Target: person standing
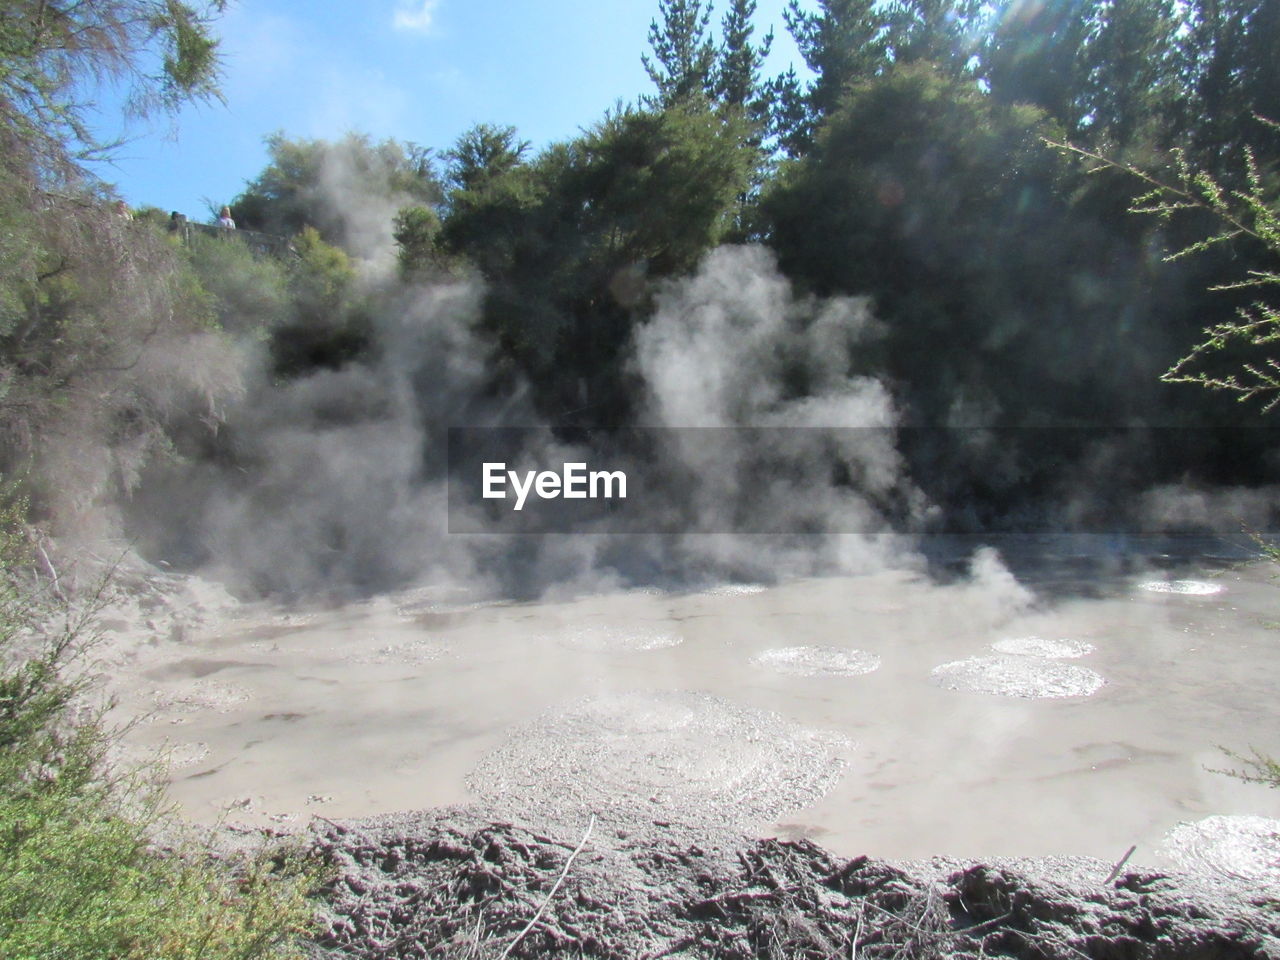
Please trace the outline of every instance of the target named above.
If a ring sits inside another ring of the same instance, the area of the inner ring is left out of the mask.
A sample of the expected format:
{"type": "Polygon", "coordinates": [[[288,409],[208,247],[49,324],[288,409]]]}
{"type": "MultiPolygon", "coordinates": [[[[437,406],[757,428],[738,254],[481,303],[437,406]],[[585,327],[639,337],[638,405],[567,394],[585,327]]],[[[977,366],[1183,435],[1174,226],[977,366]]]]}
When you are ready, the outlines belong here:
{"type": "Polygon", "coordinates": [[[236,229],[236,224],[232,218],[229,206],[223,206],[220,212],[218,220],[218,226],[222,228],[232,230],[236,229]]]}

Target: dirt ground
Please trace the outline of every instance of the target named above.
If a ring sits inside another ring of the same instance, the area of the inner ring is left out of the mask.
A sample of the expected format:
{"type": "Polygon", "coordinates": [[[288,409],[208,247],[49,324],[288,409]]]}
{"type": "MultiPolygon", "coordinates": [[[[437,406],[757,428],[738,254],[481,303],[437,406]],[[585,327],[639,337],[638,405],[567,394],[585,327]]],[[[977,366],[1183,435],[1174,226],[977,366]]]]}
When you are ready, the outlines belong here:
{"type": "Polygon", "coordinates": [[[837,858],[810,841],[756,839],[706,824],[692,825],[657,819],[642,821],[592,820],[578,839],[513,823],[488,821],[482,808],[454,809],[349,821],[314,819],[306,836],[335,872],[324,894],[323,928],[309,948],[316,958],[527,958],[553,956],[656,960],[661,957],[752,958],[855,958],[1012,957],[1051,960],[1179,960],[1280,957],[1280,891],[1242,882],[1191,875],[1121,871],[1109,880],[1114,865],[1085,858],[968,862],[941,859],[909,863],[837,858]]]}

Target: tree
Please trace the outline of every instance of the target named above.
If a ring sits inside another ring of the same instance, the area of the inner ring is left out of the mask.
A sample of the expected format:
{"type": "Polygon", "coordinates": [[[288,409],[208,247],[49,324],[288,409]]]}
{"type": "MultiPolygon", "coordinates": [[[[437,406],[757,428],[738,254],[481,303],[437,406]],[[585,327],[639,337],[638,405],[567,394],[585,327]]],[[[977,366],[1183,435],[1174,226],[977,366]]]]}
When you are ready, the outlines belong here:
{"type": "Polygon", "coordinates": [[[1260,157],[1280,155],[1280,131],[1252,123],[1254,113],[1275,117],[1276,104],[1280,104],[1280,66],[1275,55],[1276,36],[1280,36],[1280,6],[1269,0],[1192,0],[1184,5],[1185,28],[1180,35],[1179,47],[1184,71],[1182,129],[1188,132],[1195,159],[1221,178],[1236,176],[1243,165],[1243,146],[1250,145],[1260,157]]]}
{"type": "Polygon", "coordinates": [[[766,132],[769,139],[787,156],[793,158],[801,156],[810,145],[812,138],[812,128],[808,100],[795,70],[792,66],[787,72],[772,79],[767,86],[768,113],[766,120],[766,132]]]}
{"type": "Polygon", "coordinates": [[[875,0],[820,0],[817,12],[804,11],[797,0],[790,0],[783,17],[806,63],[816,76],[808,91],[809,129],[836,107],[846,84],[877,75],[888,63],[882,20],[875,0]]]}
{"type": "Polygon", "coordinates": [[[358,233],[365,227],[356,208],[385,208],[387,222],[394,211],[410,204],[439,205],[444,191],[428,150],[389,139],[376,143],[365,135],[352,133],[337,141],[291,139],[278,132],[266,139],[271,162],[230,204],[241,227],[289,237],[311,225],[327,242],[355,247],[358,233]]]}
{"type": "Polygon", "coordinates": [[[1110,3],[1100,6],[1085,57],[1090,67],[1082,100],[1087,111],[1088,138],[1091,143],[1109,142],[1116,150],[1124,150],[1143,138],[1166,144],[1171,128],[1167,117],[1179,98],[1177,42],[1184,25],[1175,0],[1146,0],[1142,2],[1110,3]]]}
{"type": "MultiPolygon", "coordinates": [[[[291,307],[284,264],[278,258],[256,255],[249,245],[227,236],[193,233],[186,242],[185,248],[194,279],[211,302],[213,316],[218,326],[228,333],[256,339],[264,338],[277,326],[289,317],[291,307]]],[[[166,230],[166,215],[155,229],[166,230]]]]}
{"type": "Polygon", "coordinates": [[[756,8],[756,0],[732,0],[722,22],[722,38],[714,73],[713,92],[717,101],[741,108],[759,118],[768,104],[761,89],[760,70],[772,47],[773,33],[771,29],[759,44],[754,44],[751,39],[754,32],[752,21],[756,8]]]}
{"type": "Polygon", "coordinates": [[[483,326],[498,347],[499,363],[530,379],[548,416],[582,406],[581,382],[589,381],[594,416],[616,421],[628,398],[621,365],[632,326],[645,309],[652,280],[685,272],[732,228],[739,198],[748,188],[754,158],[747,120],[738,112],[720,113],[700,97],[663,109],[621,108],[570,142],[553,145],[530,162],[504,166],[467,189],[453,192],[441,228],[441,252],[471,263],[487,280],[483,326]]]}
{"type": "Polygon", "coordinates": [[[396,215],[393,234],[398,246],[398,261],[402,278],[411,279],[423,276],[433,269],[443,266],[439,251],[440,229],[440,219],[433,209],[422,206],[411,206],[403,209],[396,215]]]}
{"type": "MultiPolygon", "coordinates": [[[[1217,226],[1206,235],[1168,254],[1167,260],[1180,260],[1224,247],[1232,247],[1238,260],[1253,261],[1235,280],[1212,287],[1216,291],[1263,291],[1262,297],[1237,308],[1235,319],[1216,322],[1203,329],[1204,338],[1178,359],[1160,378],[1166,382],[1192,384],[1233,395],[1242,402],[1261,398],[1265,413],[1280,405],[1280,363],[1272,345],[1280,342],[1280,306],[1265,301],[1265,294],[1280,283],[1280,191],[1264,182],[1260,165],[1246,146],[1244,188],[1231,190],[1221,185],[1210,171],[1192,166],[1184,151],[1175,151],[1173,176],[1166,177],[1079,147],[1056,142],[1055,146],[1088,160],[1097,169],[1117,170],[1150,188],[1132,201],[1129,212],[1156,217],[1166,223],[1192,215],[1217,226]]],[[[1263,126],[1280,129],[1275,122],[1258,118],[1263,126]]]]}
{"type": "Polygon", "coordinates": [[[479,191],[491,182],[505,175],[521,163],[530,146],[529,141],[519,140],[515,127],[478,124],[459,137],[453,148],[444,154],[446,162],[446,182],[455,191],[479,191]]]}
{"type": "Polygon", "coordinates": [[[997,456],[976,456],[961,433],[948,434],[944,426],[957,420],[996,426],[1111,424],[1167,415],[1169,391],[1156,381],[1167,352],[1193,318],[1168,267],[1149,257],[1152,240],[1124,213],[1128,197],[1069,169],[1041,140],[1056,130],[1039,109],[994,100],[972,84],[926,62],[901,65],[850,86],[804,157],[786,162],[761,201],[763,225],[783,271],[801,290],[823,296],[850,294],[871,296],[884,336],[860,357],[864,372],[886,378],[904,421],[936,429],[911,434],[933,445],[923,453],[908,452],[918,480],[936,503],[1002,511],[1033,500],[1061,479],[1048,467],[1044,449],[1010,440],[997,456]]]}
{"type": "Polygon", "coordinates": [[[712,10],[710,3],[704,8],[701,0],[659,0],[659,9],[662,22],[652,21],[649,30],[649,42],[654,56],[642,55],[642,62],[650,78],[658,89],[657,104],[670,106],[696,95],[705,96],[712,93],[715,67],[715,47],[707,34],[712,10]]]}
{"type": "Polygon", "coordinates": [[[305,375],[319,368],[337,369],[366,353],[372,346],[371,323],[363,304],[355,294],[356,271],[350,257],[343,249],[325,242],[315,228],[305,227],[293,241],[296,256],[289,268],[289,290],[293,316],[273,331],[270,346],[275,372],[283,376],[305,375]]]}
{"type": "Polygon", "coordinates": [[[977,51],[978,27],[984,5],[978,0],[891,0],[883,6],[886,45],[893,63],[898,65],[922,61],[933,63],[950,75],[958,77],[965,73],[977,51]]]}
{"type": "Polygon", "coordinates": [[[212,16],[222,11],[226,0],[215,0],[200,10],[179,0],[9,0],[0,17],[0,136],[8,162],[28,163],[43,176],[66,177],[77,161],[101,154],[108,145],[98,141],[87,124],[88,103],[81,99],[102,83],[124,84],[127,90],[129,110],[139,115],[172,110],[186,101],[216,98],[217,43],[210,31],[212,16]]]}
{"type": "Polygon", "coordinates": [[[1010,3],[1002,10],[981,51],[981,71],[993,97],[1000,103],[1028,103],[1040,108],[1061,125],[1069,137],[1078,137],[1084,126],[1088,110],[1082,94],[1086,88],[1090,67],[1084,55],[1091,31],[1091,13],[1098,0],[1055,0],[1044,4],[1010,3]]]}

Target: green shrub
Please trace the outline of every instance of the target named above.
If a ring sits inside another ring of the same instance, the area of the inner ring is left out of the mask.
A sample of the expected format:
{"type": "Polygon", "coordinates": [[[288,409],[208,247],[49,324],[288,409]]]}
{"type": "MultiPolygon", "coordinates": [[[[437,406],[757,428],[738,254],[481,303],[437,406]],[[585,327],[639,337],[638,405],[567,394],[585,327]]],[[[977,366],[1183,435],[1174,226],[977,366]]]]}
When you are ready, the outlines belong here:
{"type": "Polygon", "coordinates": [[[33,598],[16,585],[21,564],[20,503],[0,510],[0,559],[3,563],[0,603],[0,956],[10,960],[261,960],[299,956],[296,940],[310,917],[306,896],[317,876],[296,851],[276,850],[216,859],[186,835],[159,846],[156,837],[183,833],[166,802],[156,768],[120,770],[107,762],[116,735],[103,724],[102,711],[87,708],[87,680],[70,678],[85,650],[86,623],[71,619],[65,629],[42,634],[33,598]]]}
{"type": "Polygon", "coordinates": [[[1231,760],[1242,765],[1240,768],[1213,771],[1223,773],[1246,782],[1264,785],[1274,788],[1280,788],[1280,761],[1255,749],[1247,756],[1223,747],[1222,751],[1231,760]]]}

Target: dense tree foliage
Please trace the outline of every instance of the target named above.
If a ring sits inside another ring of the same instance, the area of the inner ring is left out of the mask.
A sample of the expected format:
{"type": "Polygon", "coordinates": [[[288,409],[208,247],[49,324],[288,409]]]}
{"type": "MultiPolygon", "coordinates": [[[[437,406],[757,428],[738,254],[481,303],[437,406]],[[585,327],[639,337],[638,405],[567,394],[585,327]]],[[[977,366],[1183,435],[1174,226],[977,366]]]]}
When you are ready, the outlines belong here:
{"type": "Polygon", "coordinates": [[[416,203],[430,205],[439,203],[444,193],[429,149],[388,140],[375,144],[366,136],[353,133],[335,143],[317,140],[293,140],[278,132],[266,140],[271,162],[231,203],[239,226],[289,237],[310,225],[328,242],[357,246],[360,241],[358,225],[343,201],[358,183],[363,197],[381,199],[387,208],[378,212],[386,219],[401,206],[416,203]]]}
{"type": "Polygon", "coordinates": [[[473,263],[489,284],[485,323],[507,357],[542,389],[549,414],[584,405],[589,391],[593,403],[615,411],[626,400],[616,389],[603,396],[591,383],[618,383],[617,370],[632,326],[645,307],[650,282],[687,271],[733,227],[737,201],[748,187],[753,161],[744,118],[723,117],[699,98],[664,108],[626,108],[610,116],[576,140],[551,147],[533,160],[523,163],[520,152],[507,148],[484,175],[449,175],[454,186],[439,235],[442,252],[473,263]]]}
{"type": "MultiPolygon", "coordinates": [[[[1158,174],[1175,174],[1179,157],[1267,210],[1276,202],[1276,131],[1251,115],[1277,112],[1276,5],[1253,0],[1058,0],[985,4],[970,0],[828,0],[788,6],[784,18],[808,71],[762,76],[774,33],[757,22],[755,0],[728,0],[718,20],[702,0],[659,0],[643,59],[655,93],[538,152],[513,127],[479,123],[442,151],[352,134],[334,143],[273,135],[268,165],[233,202],[240,226],[292,238],[287,255],[272,261],[219,237],[176,238],[157,224],[112,219],[99,186],[81,178],[75,202],[35,201],[46,164],[13,165],[0,202],[0,294],[12,449],[36,456],[38,436],[75,419],[122,457],[108,474],[128,480],[146,456],[192,437],[191,423],[216,423],[240,388],[236,371],[217,362],[173,364],[172,389],[155,393],[149,350],[198,343],[220,358],[241,341],[265,341],[271,375],[287,381],[372,360],[381,348],[378,321],[408,288],[475,277],[484,291],[474,329],[488,346],[489,391],[528,388],[547,419],[623,425],[634,411],[629,355],[664,283],[689,273],[721,242],[763,242],[802,295],[869,295],[885,335],[858,356],[856,372],[881,378],[910,422],[1003,424],[1222,421],[1230,414],[1212,398],[1158,380],[1213,317],[1231,319],[1255,291],[1207,292],[1270,263],[1256,237],[1226,235],[1199,259],[1165,260],[1207,232],[1194,216],[1142,221],[1128,213],[1139,187],[1119,170],[1091,174],[1044,141],[1067,142],[1158,174]],[[77,392],[119,400],[73,416],[77,392]],[[123,291],[150,306],[130,313],[119,306],[123,291]],[[139,285],[111,281],[129,262],[139,285]]],[[[153,100],[203,93],[213,54],[196,12],[169,6],[148,36],[166,67],[142,88],[153,100]]],[[[56,70],[44,81],[46,142],[76,144],[75,114],[56,70]]],[[[98,61],[6,58],[13,92],[33,68],[111,72],[111,49],[98,61]]],[[[18,50],[32,39],[13,25],[2,36],[18,50]]],[[[109,495],[106,481],[87,485],[86,502],[109,495]]],[[[56,48],[56,31],[35,38],[56,48]]]]}
{"type": "Polygon", "coordinates": [[[216,42],[208,28],[211,17],[223,9],[224,0],[215,0],[202,10],[176,0],[111,0],[107,2],[60,2],[56,0],[13,0],[4,5],[0,26],[0,136],[6,158],[46,176],[67,177],[77,159],[100,154],[105,147],[88,127],[86,97],[95,83],[114,82],[127,86],[130,111],[144,115],[159,110],[171,110],[187,100],[215,98],[216,42]]]}
{"type": "Polygon", "coordinates": [[[0,469],[28,473],[35,514],[75,526],[136,481],[141,464],[167,445],[167,425],[186,417],[210,416],[238,387],[238,378],[215,330],[215,298],[201,287],[183,253],[152,228],[111,207],[106,190],[81,164],[107,148],[87,128],[85,99],[99,82],[124,83],[136,112],[171,109],[187,99],[215,96],[216,45],[206,19],[220,4],[201,12],[183,3],[117,0],[98,3],[17,3],[6,8],[0,38],[0,304],[0,469]]]}
{"type": "MultiPolygon", "coordinates": [[[[1274,99],[1274,71],[1260,45],[1273,13],[1250,0],[1180,4],[1165,0],[979,4],[970,0],[828,0],[789,7],[784,17],[810,73],[761,76],[772,34],[758,37],[752,0],[729,2],[718,25],[704,3],[661,0],[644,60],[656,92],[640,106],[621,107],[574,139],[534,152],[513,127],[481,123],[440,154],[439,174],[427,151],[353,137],[339,144],[272,139],[272,163],[236,202],[243,223],[290,234],[315,225],[287,279],[288,309],[269,334],[277,373],[291,377],[362,360],[378,348],[369,318],[379,310],[351,275],[341,296],[319,296],[315,278],[343,275],[331,245],[367,259],[338,200],[353,171],[365,197],[386,197],[386,237],[396,245],[399,281],[417,283],[475,273],[486,291],[477,328],[490,345],[492,390],[528,384],[544,417],[608,425],[627,423],[635,395],[628,360],[636,329],[647,321],[662,281],[689,273],[717,243],[750,240],[771,246],[785,275],[804,293],[870,295],[885,333],[851,371],[883,379],[911,424],[994,427],[1224,421],[1229,415],[1215,400],[1160,384],[1160,374],[1195,341],[1207,313],[1231,314],[1247,296],[1205,292],[1258,253],[1240,237],[1194,262],[1165,262],[1165,254],[1193,242],[1204,223],[1139,221],[1128,213],[1137,188],[1121,173],[1090,175],[1044,141],[1069,141],[1159,169],[1181,148],[1230,186],[1246,146],[1262,151],[1271,132],[1247,116],[1274,99]]],[[[1036,492],[1049,480],[1030,465],[1043,450],[1008,443],[995,470],[989,453],[937,442],[915,451],[914,468],[937,478],[928,489],[940,502],[1007,499],[1014,489],[1036,492]]],[[[1265,162],[1258,169],[1260,195],[1275,196],[1265,162]]]]}

